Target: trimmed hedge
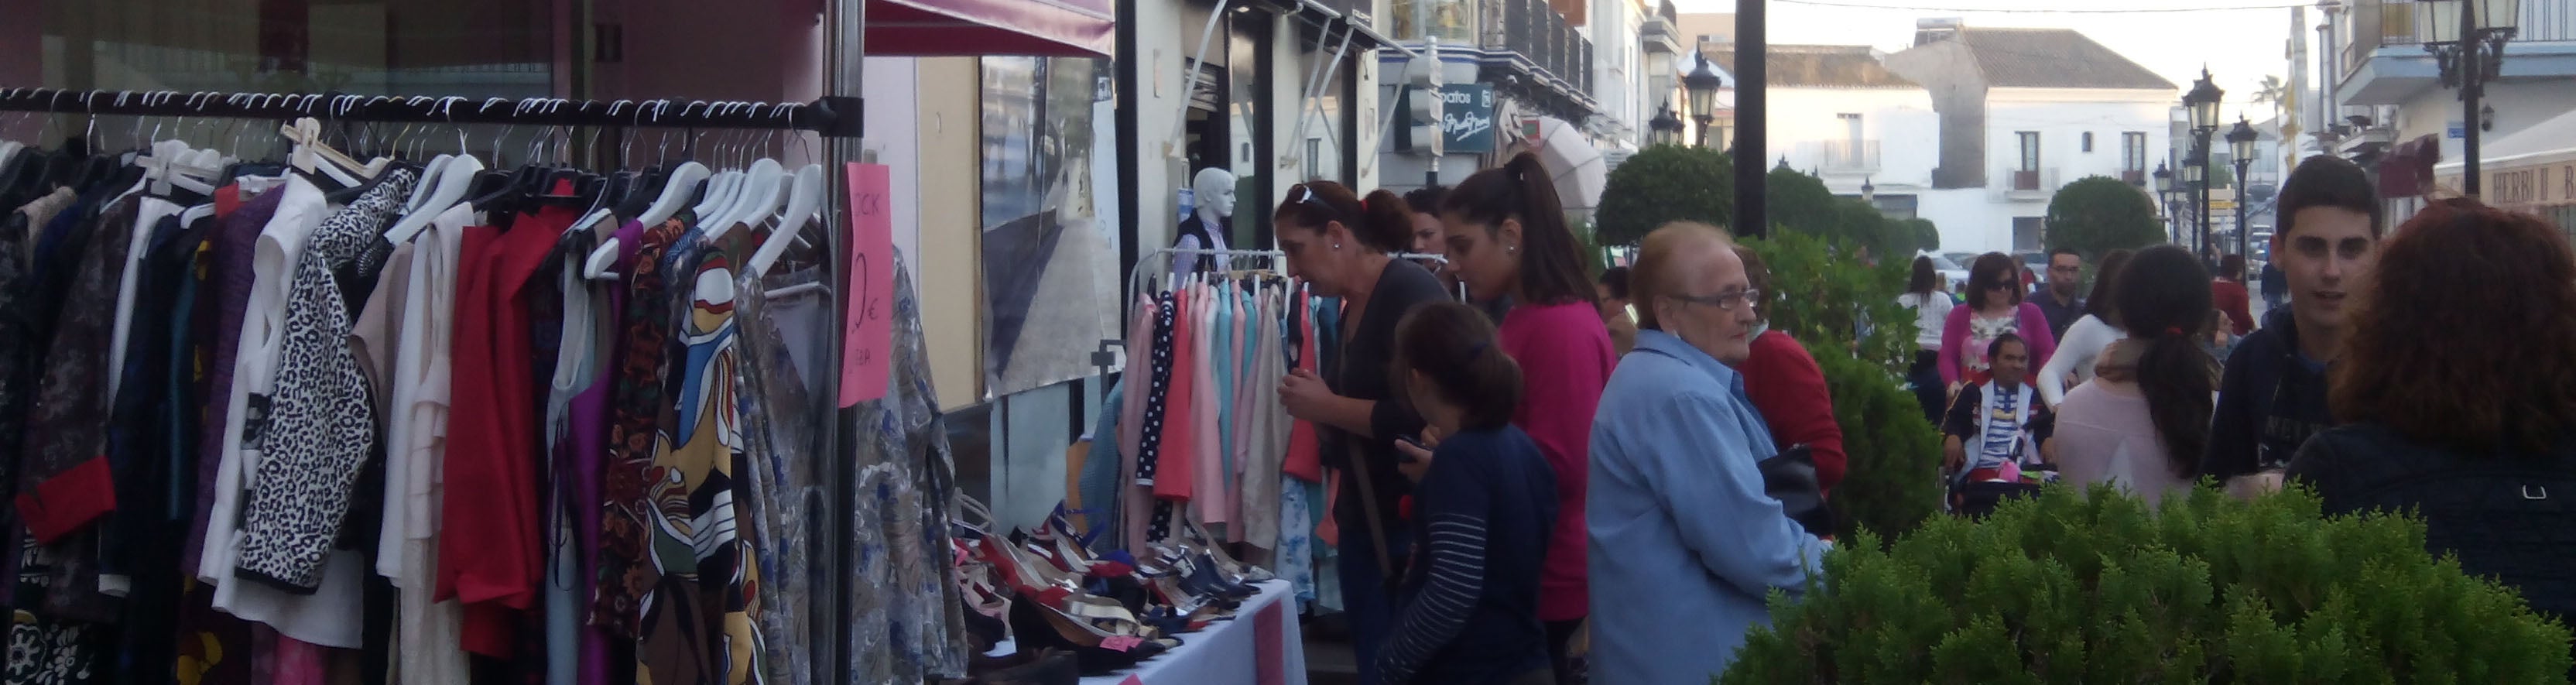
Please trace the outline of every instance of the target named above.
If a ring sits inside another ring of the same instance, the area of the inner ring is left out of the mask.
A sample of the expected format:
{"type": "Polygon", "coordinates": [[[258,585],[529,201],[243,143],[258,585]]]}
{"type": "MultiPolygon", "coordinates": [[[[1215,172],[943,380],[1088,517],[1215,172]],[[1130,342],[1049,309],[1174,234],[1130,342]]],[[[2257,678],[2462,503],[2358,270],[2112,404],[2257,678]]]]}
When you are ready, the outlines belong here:
{"type": "Polygon", "coordinates": [[[1774,628],[1754,630],[1721,683],[2562,683],[2569,676],[2569,630],[2532,612],[2513,590],[2462,573],[2455,559],[2426,555],[2421,522],[2388,514],[2321,518],[2317,498],[2297,488],[2246,504],[2203,487],[2152,511],[2140,500],[2100,485],[2088,492],[2050,486],[2036,499],[2007,502],[1983,524],[1943,516],[1885,549],[1868,537],[1840,546],[1825,559],[1820,588],[1794,604],[1773,593],[1774,628]]]}

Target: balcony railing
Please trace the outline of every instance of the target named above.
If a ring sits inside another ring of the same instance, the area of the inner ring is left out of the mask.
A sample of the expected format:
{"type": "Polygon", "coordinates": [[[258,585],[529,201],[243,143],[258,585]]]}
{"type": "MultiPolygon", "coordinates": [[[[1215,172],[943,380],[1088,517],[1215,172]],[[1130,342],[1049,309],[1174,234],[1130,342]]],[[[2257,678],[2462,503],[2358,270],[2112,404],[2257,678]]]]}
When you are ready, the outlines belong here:
{"type": "MultiPolygon", "coordinates": [[[[1540,74],[1562,80],[1575,93],[1590,93],[1593,46],[1545,0],[1479,0],[1485,16],[1482,45],[1485,50],[1516,53],[1528,59],[1540,74]]],[[[1435,2],[1465,2],[1470,0],[1416,0],[1435,2]]]]}
{"type": "Polygon", "coordinates": [[[1804,142],[1798,146],[1801,155],[1811,160],[1817,170],[1826,173],[1871,173],[1879,170],[1881,161],[1879,140],[1868,139],[1864,140],[1833,140],[1804,142]]]}
{"type": "Polygon", "coordinates": [[[2017,166],[2009,166],[1999,170],[1992,178],[2007,200],[2046,200],[2060,186],[2058,169],[2051,167],[2024,169],[2017,166]]]}
{"type": "MultiPolygon", "coordinates": [[[[2347,17],[2343,43],[2343,76],[2348,76],[2365,65],[2372,54],[2381,47],[2422,45],[2431,29],[2416,24],[2417,3],[2413,0],[2360,0],[2347,17]]],[[[2566,41],[2576,40],[2576,0],[2525,0],[2520,7],[2515,43],[2566,41]]]]}

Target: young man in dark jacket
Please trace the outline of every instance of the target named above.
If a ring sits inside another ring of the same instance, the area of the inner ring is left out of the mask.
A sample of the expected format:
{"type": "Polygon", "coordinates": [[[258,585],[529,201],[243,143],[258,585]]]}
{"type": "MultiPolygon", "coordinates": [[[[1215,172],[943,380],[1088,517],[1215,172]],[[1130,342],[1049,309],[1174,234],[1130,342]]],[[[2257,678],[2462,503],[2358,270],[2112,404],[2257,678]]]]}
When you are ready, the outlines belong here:
{"type": "Polygon", "coordinates": [[[2271,254],[2289,286],[2292,302],[2268,313],[2261,329],[2243,339],[2227,362],[2200,471],[2228,483],[2230,491],[2249,496],[2278,486],[2281,470],[2309,437],[2335,424],[2327,405],[2327,369],[2342,342],[2348,299],[2375,261],[2384,213],[2367,174],[2355,164],[2337,157],[2317,156],[2302,162],[2285,182],[2278,201],[2281,226],[2273,238],[2271,254]]]}

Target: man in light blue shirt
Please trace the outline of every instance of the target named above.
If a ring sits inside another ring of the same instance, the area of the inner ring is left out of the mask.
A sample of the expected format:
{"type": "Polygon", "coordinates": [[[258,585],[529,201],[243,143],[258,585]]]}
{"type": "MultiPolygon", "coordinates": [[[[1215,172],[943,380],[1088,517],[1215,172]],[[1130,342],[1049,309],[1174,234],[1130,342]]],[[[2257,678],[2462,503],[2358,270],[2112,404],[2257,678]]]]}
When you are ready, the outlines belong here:
{"type": "Polygon", "coordinates": [[[1752,304],[1758,297],[1724,233],[1703,224],[1674,224],[1646,238],[1631,283],[1641,318],[1636,350],[1622,359],[1607,384],[1593,427],[1587,504],[1591,606],[1591,680],[1602,685],[1660,685],[1706,682],[1731,664],[1750,627],[1769,624],[1765,595],[1776,588],[1798,597],[1828,546],[1785,516],[1779,501],[1767,496],[1757,462],[1776,453],[1766,426],[1745,395],[1741,376],[1728,365],[1744,363],[1757,319],[1752,304]]]}

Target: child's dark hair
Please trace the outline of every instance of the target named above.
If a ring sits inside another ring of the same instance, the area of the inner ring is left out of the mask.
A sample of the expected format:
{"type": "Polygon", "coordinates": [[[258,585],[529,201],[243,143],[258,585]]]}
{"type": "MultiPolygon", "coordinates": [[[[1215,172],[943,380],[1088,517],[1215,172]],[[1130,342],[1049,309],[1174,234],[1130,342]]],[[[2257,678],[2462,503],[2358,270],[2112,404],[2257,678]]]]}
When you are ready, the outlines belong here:
{"type": "Polygon", "coordinates": [[[1621,266],[1604,270],[1599,280],[1600,284],[1606,288],[1611,299],[1629,299],[1631,272],[1629,267],[1621,266]]]}
{"type": "Polygon", "coordinates": [[[1506,219],[1519,221],[1523,243],[1518,248],[1521,290],[1527,294],[1527,304],[1595,303],[1597,299],[1584,265],[1589,258],[1568,224],[1552,178],[1534,153],[1524,152],[1512,158],[1505,166],[1479,171],[1448,191],[1441,201],[1440,212],[1495,231],[1506,219]]]}
{"type": "Polygon", "coordinates": [[[2007,344],[2023,345],[2026,355],[2029,349],[2027,342],[2015,333],[2006,332],[2000,334],[1990,342],[1986,351],[1987,359],[1992,360],[1998,358],[2001,350],[2007,344]]]}
{"type": "Polygon", "coordinates": [[[2168,244],[2142,249],[2121,269],[2113,295],[2129,336],[2121,345],[2139,345],[2136,380],[2148,404],[2150,418],[2168,453],[2170,472],[2183,476],[2194,474],[2206,447],[2216,381],[2212,359],[2195,338],[2206,331],[2208,313],[2214,310],[2208,282],[2210,277],[2202,262],[2183,248],[2168,244]]]}
{"type": "Polygon", "coordinates": [[[2373,239],[2381,237],[2384,220],[2384,210],[2368,173],[2354,162],[2332,155],[2316,155],[2301,161],[2284,182],[2276,201],[2279,226],[2275,239],[2286,239],[2296,231],[2296,216],[2302,210],[2313,207],[2339,208],[2368,215],[2373,239]]]}
{"type": "MultiPolygon", "coordinates": [[[[1490,430],[1509,424],[1523,393],[1521,368],[1499,347],[1497,332],[1484,313],[1471,306],[1455,302],[1438,302],[1417,306],[1398,323],[1395,353],[1391,370],[1398,384],[1410,384],[1418,371],[1434,387],[1417,389],[1429,392],[1463,409],[1461,430],[1490,430]]],[[[1412,393],[1400,392],[1395,394],[1409,405],[1412,393]]]]}
{"type": "Polygon", "coordinates": [[[1412,229],[1411,211],[1403,199],[1391,191],[1381,189],[1372,192],[1364,199],[1356,195],[1350,188],[1331,181],[1314,181],[1291,186],[1286,198],[1273,215],[1280,225],[1321,232],[1332,222],[1341,222],[1364,247],[1386,253],[1400,252],[1410,246],[1412,229]]]}

